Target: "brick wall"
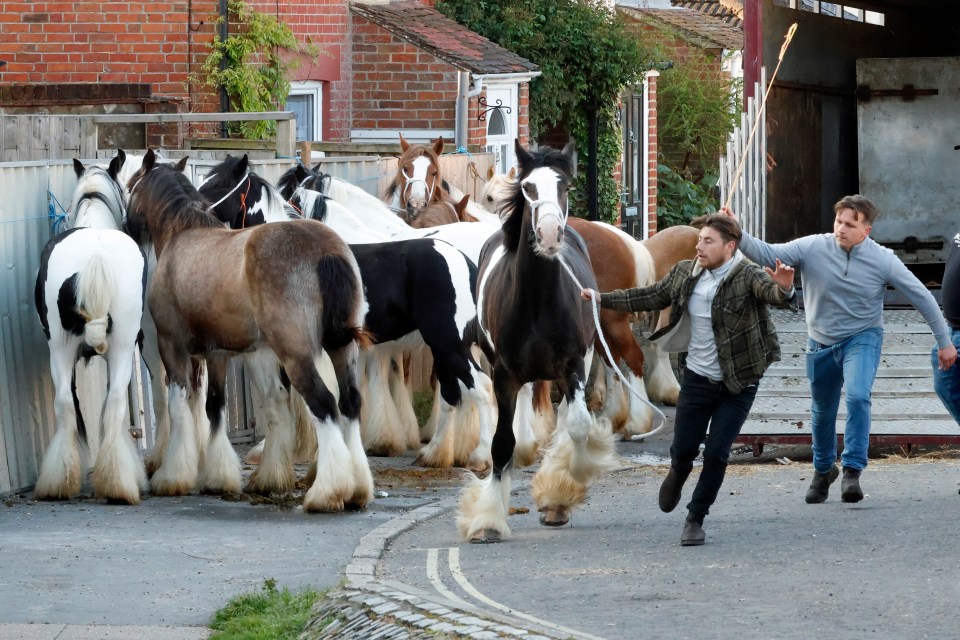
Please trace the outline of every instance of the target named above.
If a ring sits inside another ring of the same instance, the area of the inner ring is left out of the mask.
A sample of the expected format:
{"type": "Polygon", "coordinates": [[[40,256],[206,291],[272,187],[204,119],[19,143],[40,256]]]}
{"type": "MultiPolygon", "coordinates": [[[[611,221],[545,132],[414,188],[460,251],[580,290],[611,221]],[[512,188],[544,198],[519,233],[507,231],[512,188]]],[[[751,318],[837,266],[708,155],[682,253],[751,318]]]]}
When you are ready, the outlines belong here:
{"type": "Polygon", "coordinates": [[[352,35],[353,79],[353,128],[362,129],[453,129],[455,125],[455,108],[457,92],[457,69],[400,39],[385,29],[359,16],[353,15],[352,35]]]}

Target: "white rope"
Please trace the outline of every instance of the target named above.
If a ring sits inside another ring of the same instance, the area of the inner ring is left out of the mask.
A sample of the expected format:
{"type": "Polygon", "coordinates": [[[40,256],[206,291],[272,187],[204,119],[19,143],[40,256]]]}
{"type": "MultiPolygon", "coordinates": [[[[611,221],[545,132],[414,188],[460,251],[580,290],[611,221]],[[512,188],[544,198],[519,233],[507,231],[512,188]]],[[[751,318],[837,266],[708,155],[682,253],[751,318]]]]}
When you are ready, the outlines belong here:
{"type": "Polygon", "coordinates": [[[207,212],[212,212],[216,207],[222,203],[241,187],[246,180],[249,180],[250,174],[248,173],[243,177],[239,183],[219,200],[208,208],[207,212]]]}
{"type": "MultiPolygon", "coordinates": [[[[599,311],[600,302],[591,294],[593,317],[600,343],[617,379],[624,382],[615,360],[604,337],[600,326],[599,311]]],[[[666,418],[662,411],[628,384],[623,385],[638,399],[651,408],[657,416],[656,425],[651,431],[641,434],[637,434],[630,437],[631,442],[642,440],[660,431],[666,423],[666,418]]],[[[584,288],[580,283],[571,269],[563,259],[561,255],[557,255],[558,260],[578,288],[578,295],[584,288]]]]}

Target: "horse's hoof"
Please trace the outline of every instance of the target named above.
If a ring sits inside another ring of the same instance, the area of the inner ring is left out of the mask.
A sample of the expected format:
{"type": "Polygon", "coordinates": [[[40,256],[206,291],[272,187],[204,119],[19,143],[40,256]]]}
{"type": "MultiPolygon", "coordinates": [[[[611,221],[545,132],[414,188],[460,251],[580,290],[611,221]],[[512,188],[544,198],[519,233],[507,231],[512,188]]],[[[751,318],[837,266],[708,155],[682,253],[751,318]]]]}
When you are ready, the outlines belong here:
{"type": "Polygon", "coordinates": [[[469,541],[474,544],[484,544],[497,543],[502,541],[501,533],[498,530],[490,528],[486,528],[477,532],[471,536],[469,541]]]}
{"type": "Polygon", "coordinates": [[[556,527],[564,526],[569,522],[570,510],[568,507],[546,507],[542,509],[539,518],[540,524],[545,526],[556,527]]]}

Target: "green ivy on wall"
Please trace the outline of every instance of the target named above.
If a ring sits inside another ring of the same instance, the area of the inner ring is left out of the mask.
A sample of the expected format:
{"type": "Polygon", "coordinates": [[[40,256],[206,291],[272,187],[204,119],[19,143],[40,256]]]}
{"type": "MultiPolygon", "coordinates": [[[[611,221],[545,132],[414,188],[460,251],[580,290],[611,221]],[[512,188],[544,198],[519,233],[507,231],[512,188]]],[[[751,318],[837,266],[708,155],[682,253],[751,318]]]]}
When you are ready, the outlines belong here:
{"type": "Polygon", "coordinates": [[[542,74],[530,83],[530,125],[534,136],[565,123],[576,143],[580,166],[574,199],[574,210],[582,215],[586,213],[589,116],[592,103],[599,105],[598,182],[600,219],[611,221],[618,216],[620,197],[613,172],[622,154],[622,132],[616,117],[616,106],[625,87],[641,83],[651,57],[641,41],[603,0],[442,0],[435,7],[457,22],[537,64],[542,74]]]}
{"type": "MultiPolygon", "coordinates": [[[[298,66],[298,61],[284,59],[280,52],[318,54],[315,45],[299,43],[290,28],[272,16],[252,10],[241,0],[229,0],[228,7],[231,22],[239,27],[235,33],[231,33],[225,40],[216,35],[211,45],[211,51],[202,66],[201,81],[216,89],[225,89],[233,110],[239,112],[274,111],[286,103],[290,88],[289,73],[298,66]]],[[[251,139],[263,139],[275,134],[275,124],[272,120],[237,124],[233,132],[251,139]]],[[[217,24],[222,24],[223,16],[217,19],[217,24]]]]}

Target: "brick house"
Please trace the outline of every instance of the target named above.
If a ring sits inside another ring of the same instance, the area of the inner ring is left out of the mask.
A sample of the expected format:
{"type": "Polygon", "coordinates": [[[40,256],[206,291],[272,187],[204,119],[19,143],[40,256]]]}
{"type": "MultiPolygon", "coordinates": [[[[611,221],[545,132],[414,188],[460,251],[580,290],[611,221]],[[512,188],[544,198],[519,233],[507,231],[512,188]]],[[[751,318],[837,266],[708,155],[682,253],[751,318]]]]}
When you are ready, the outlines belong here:
{"type": "MultiPolygon", "coordinates": [[[[311,41],[321,52],[314,59],[303,59],[294,74],[287,108],[298,112],[298,133],[305,139],[331,141],[396,141],[400,129],[414,141],[443,135],[475,150],[491,146],[501,153],[503,167],[510,167],[512,138],[528,141],[528,81],[539,73],[535,65],[443,17],[429,2],[347,2],[343,0],[292,1],[280,4],[257,0],[247,0],[248,8],[273,16],[291,28],[299,41],[311,41]]],[[[38,2],[28,4],[0,1],[0,28],[6,37],[0,45],[0,113],[112,113],[211,112],[220,110],[220,96],[196,78],[213,38],[218,11],[218,0],[160,1],[135,6],[113,0],[94,0],[80,3],[38,2]]],[[[145,130],[126,127],[104,128],[102,146],[181,148],[187,136],[216,135],[208,126],[152,125],[145,130]]]]}

